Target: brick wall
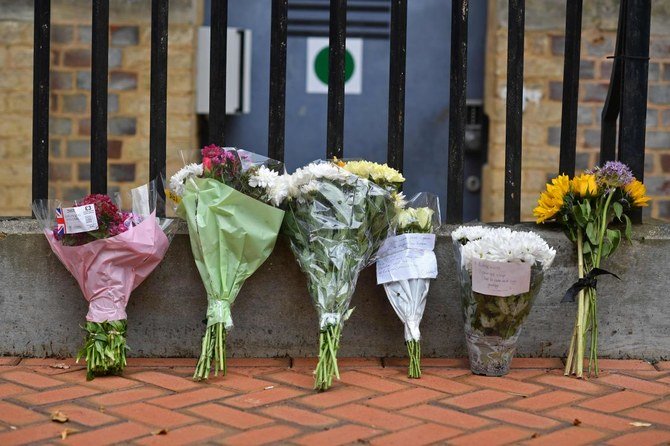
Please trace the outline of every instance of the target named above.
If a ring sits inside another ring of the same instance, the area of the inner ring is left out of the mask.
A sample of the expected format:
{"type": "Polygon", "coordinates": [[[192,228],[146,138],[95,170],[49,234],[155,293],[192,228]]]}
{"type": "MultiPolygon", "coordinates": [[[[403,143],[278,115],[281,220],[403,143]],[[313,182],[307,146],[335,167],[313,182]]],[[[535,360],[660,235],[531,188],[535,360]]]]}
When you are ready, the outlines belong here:
{"type": "MultiPolygon", "coordinates": [[[[90,12],[90,2],[80,0],[52,1],[50,131],[49,196],[70,200],[79,198],[89,191],[91,47],[90,12]]],[[[150,71],[150,2],[132,2],[113,0],[110,6],[109,88],[108,103],[108,176],[110,192],[119,191],[123,193],[148,180],[150,71]]],[[[0,108],[3,118],[0,122],[0,183],[3,191],[0,195],[0,215],[29,215],[31,194],[32,112],[32,50],[33,40],[32,5],[27,9],[17,0],[10,8],[10,17],[0,21],[0,108]]],[[[196,126],[194,110],[195,79],[194,72],[197,32],[196,19],[200,1],[171,1],[168,47],[168,96],[167,129],[168,172],[174,171],[181,163],[179,151],[196,145],[196,126]]]]}
{"type": "MultiPolygon", "coordinates": [[[[524,83],[529,98],[523,117],[522,216],[525,220],[532,220],[532,209],[546,181],[557,174],[559,158],[565,17],[564,2],[548,2],[540,0],[527,0],[524,83]]],[[[606,56],[613,55],[619,2],[611,0],[598,0],[584,4],[577,143],[577,168],[581,170],[597,164],[600,144],[600,117],[608,87],[612,64],[606,56]]],[[[670,5],[653,1],[649,77],[649,96],[647,122],[645,182],[654,199],[651,207],[645,210],[646,216],[670,220],[670,5]]],[[[487,40],[485,108],[490,117],[489,163],[484,167],[482,217],[483,221],[501,221],[503,215],[505,122],[505,100],[507,37],[507,1],[491,0],[487,40]]]]}

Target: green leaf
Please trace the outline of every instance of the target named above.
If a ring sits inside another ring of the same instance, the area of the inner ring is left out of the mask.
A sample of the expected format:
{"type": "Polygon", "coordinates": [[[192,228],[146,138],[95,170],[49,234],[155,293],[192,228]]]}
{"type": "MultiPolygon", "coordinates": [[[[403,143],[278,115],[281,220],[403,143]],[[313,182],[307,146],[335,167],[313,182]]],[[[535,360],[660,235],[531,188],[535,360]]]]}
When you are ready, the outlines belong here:
{"type": "Polygon", "coordinates": [[[607,229],[606,233],[606,237],[612,244],[612,248],[610,254],[610,255],[615,252],[619,245],[621,240],[621,234],[620,230],[617,230],[607,229]]]}
{"type": "Polygon", "coordinates": [[[602,253],[602,258],[606,258],[612,253],[613,249],[613,245],[611,241],[607,238],[605,238],[604,240],[603,238],[602,253]]]}
{"type": "Polygon", "coordinates": [[[598,234],[596,228],[596,226],[592,223],[594,222],[588,222],[587,226],[586,227],[586,234],[590,242],[595,245],[598,243],[598,234]]]}
{"type": "Polygon", "coordinates": [[[623,207],[620,202],[614,202],[612,205],[612,207],[617,218],[621,221],[622,221],[623,207]]]}
{"type": "Polygon", "coordinates": [[[582,214],[585,220],[590,220],[591,208],[588,200],[587,200],[582,203],[581,202],[579,206],[581,209],[582,214]]]}
{"type": "Polygon", "coordinates": [[[632,235],[632,223],[628,215],[624,214],[624,218],[626,223],[625,232],[625,236],[628,241],[631,241],[632,235]]]}
{"type": "Polygon", "coordinates": [[[584,217],[583,212],[581,206],[574,206],[573,208],[575,219],[577,223],[580,227],[584,227],[585,226],[587,222],[587,218],[584,217]]]}
{"type": "Polygon", "coordinates": [[[586,254],[590,253],[592,252],[591,245],[588,241],[585,241],[583,244],[583,253],[586,254]]]}

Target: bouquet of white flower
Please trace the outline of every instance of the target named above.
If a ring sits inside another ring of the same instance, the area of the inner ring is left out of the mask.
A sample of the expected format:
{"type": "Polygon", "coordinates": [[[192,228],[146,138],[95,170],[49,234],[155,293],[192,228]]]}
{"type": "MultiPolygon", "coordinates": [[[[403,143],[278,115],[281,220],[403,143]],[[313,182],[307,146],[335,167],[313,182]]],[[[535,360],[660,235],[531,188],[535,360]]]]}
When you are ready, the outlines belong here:
{"type": "Polygon", "coordinates": [[[458,263],[460,267],[460,280],[465,333],[471,369],[476,374],[499,376],[507,374],[515,351],[522,324],[530,312],[534,299],[542,284],[544,272],[552,264],[556,251],[549,247],[543,239],[533,232],[517,232],[506,228],[460,227],[452,233],[458,263]]]}
{"type": "Polygon", "coordinates": [[[408,201],[407,207],[399,211],[396,217],[396,235],[388,238],[379,250],[377,264],[377,283],[383,285],[389,301],[405,327],[405,339],[409,356],[408,377],[413,378],[421,378],[420,364],[421,352],[419,325],[424,313],[431,280],[437,277],[437,261],[433,251],[436,238],[434,233],[440,225],[440,214],[438,198],[434,194],[420,193],[408,201]]]}
{"type": "Polygon", "coordinates": [[[307,276],[309,293],[319,314],[320,343],[318,364],[315,373],[315,389],[326,390],[331,386],[333,377],[339,378],[337,355],[343,323],[351,313],[349,306],[360,271],[368,265],[387,234],[394,212],[394,204],[390,194],[371,181],[359,177],[343,169],[334,163],[325,161],[311,163],[292,174],[280,178],[283,186],[276,185],[272,196],[281,201],[281,193],[286,195],[286,214],[282,231],[290,238],[290,245],[301,269],[307,276]]]}

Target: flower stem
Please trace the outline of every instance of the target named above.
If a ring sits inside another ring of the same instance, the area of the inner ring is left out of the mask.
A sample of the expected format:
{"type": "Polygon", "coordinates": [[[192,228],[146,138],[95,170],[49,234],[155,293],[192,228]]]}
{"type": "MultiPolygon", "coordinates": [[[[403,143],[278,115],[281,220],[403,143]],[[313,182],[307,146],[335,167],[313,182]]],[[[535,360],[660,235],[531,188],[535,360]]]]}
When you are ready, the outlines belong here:
{"type": "Polygon", "coordinates": [[[227,372],[226,357],[226,346],[225,342],[226,336],[226,330],[223,323],[216,323],[206,328],[202,343],[201,353],[194,373],[193,380],[198,381],[210,378],[209,377],[212,361],[214,361],[215,375],[217,377],[220,370],[225,377],[227,372]]]}
{"type": "Polygon", "coordinates": [[[339,369],[337,362],[337,353],[339,349],[339,344],[341,332],[341,323],[334,325],[328,325],[325,329],[320,332],[319,339],[319,360],[315,372],[315,383],[314,388],[320,391],[324,391],[332,386],[333,377],[340,379],[339,369]]]}
{"type": "MultiPolygon", "coordinates": [[[[583,374],[584,336],[584,291],[579,291],[578,300],[577,325],[576,326],[577,337],[576,341],[577,353],[573,360],[576,361],[575,373],[577,377],[581,378],[583,374]]],[[[578,272],[579,278],[584,278],[583,246],[583,236],[581,228],[578,228],[577,235],[578,257],[578,272]]]]}
{"type": "Polygon", "coordinates": [[[87,322],[85,328],[87,333],[85,343],[78,353],[76,360],[78,363],[81,358],[86,358],[87,370],[87,380],[92,380],[95,376],[114,375],[120,375],[126,365],[126,350],[128,350],[126,342],[126,336],[127,324],[126,320],[116,320],[118,321],[94,322],[87,322]]]}
{"type": "Polygon", "coordinates": [[[421,376],[420,360],[421,356],[421,348],[419,340],[411,340],[406,342],[408,350],[409,358],[408,378],[420,378],[421,376]]]}

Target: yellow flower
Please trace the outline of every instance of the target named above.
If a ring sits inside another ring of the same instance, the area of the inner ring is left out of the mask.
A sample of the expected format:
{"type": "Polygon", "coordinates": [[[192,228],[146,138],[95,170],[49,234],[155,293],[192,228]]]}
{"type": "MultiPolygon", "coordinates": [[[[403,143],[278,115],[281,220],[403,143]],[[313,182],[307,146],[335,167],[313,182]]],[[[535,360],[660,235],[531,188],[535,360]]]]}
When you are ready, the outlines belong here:
{"type": "Polygon", "coordinates": [[[582,174],[573,178],[572,183],[573,190],[575,194],[581,197],[587,197],[595,196],[598,192],[598,188],[595,175],[591,174],[582,174]]]}
{"type": "Polygon", "coordinates": [[[648,202],[650,201],[650,197],[646,196],[646,188],[643,183],[636,179],[635,179],[623,188],[631,200],[633,206],[640,207],[644,207],[648,206],[648,202]]]}
{"type": "Polygon", "coordinates": [[[570,181],[567,175],[560,175],[553,179],[551,183],[547,185],[546,189],[540,196],[537,207],[533,210],[533,214],[537,217],[537,223],[542,223],[554,217],[561,209],[564,203],[564,196],[570,191],[570,181]]]}
{"type": "Polygon", "coordinates": [[[405,181],[405,179],[399,171],[390,167],[386,164],[380,164],[368,161],[363,160],[359,161],[352,161],[346,162],[343,168],[348,171],[362,178],[371,180],[376,183],[381,185],[388,184],[399,184],[405,181]]]}

